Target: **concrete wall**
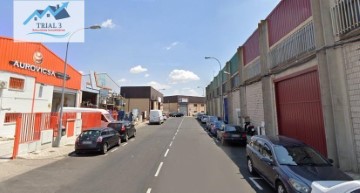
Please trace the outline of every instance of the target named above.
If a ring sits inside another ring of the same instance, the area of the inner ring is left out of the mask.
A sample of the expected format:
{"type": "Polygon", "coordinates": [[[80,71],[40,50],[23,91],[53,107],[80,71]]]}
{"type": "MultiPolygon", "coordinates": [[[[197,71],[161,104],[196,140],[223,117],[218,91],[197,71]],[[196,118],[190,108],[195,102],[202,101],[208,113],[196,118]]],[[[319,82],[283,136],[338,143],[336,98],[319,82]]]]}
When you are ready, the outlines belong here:
{"type": "Polygon", "coordinates": [[[149,114],[150,106],[150,102],[148,98],[139,99],[135,98],[130,98],[132,99],[127,99],[125,100],[126,106],[125,104],[124,110],[127,112],[131,112],[132,109],[139,109],[139,114],[140,114],[145,111],[147,112],[147,116],[149,114]]]}
{"type": "Polygon", "coordinates": [[[350,104],[350,113],[352,122],[351,124],[353,129],[355,149],[358,167],[360,168],[360,61],[359,63],[360,57],[360,53],[359,49],[360,47],[360,43],[353,43],[348,45],[343,48],[343,53],[345,64],[345,70],[346,74],[347,86],[349,96],[350,104]]]}

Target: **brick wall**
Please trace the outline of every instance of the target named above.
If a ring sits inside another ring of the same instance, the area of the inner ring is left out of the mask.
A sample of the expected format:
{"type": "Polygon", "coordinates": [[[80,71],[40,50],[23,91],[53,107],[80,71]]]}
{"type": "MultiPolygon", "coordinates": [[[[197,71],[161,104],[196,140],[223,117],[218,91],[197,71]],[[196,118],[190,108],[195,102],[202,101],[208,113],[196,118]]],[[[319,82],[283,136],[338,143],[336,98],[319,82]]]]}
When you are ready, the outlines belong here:
{"type": "Polygon", "coordinates": [[[360,165],[360,43],[354,43],[353,44],[349,44],[343,48],[343,53],[345,65],[346,74],[347,78],[348,91],[350,103],[352,125],[354,130],[354,137],[356,146],[356,150],[358,165],[360,165]]]}
{"type": "Polygon", "coordinates": [[[262,84],[261,82],[257,82],[250,85],[246,86],[246,92],[247,112],[247,116],[249,116],[252,123],[255,127],[259,126],[261,125],[261,121],[264,121],[263,99],[262,92],[262,84]]]}

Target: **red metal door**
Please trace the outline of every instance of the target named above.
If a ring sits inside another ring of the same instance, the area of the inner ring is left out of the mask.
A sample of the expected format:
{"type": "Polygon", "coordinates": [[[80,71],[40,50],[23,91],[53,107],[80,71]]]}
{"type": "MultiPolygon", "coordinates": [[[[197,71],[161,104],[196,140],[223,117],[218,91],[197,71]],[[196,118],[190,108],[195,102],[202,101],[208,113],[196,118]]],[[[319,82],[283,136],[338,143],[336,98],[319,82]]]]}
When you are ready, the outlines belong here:
{"type": "Polygon", "coordinates": [[[279,134],[282,135],[298,139],[310,145],[326,156],[327,154],[325,132],[323,120],[322,107],[320,97],[320,91],[318,71],[313,68],[291,76],[277,80],[275,80],[276,99],[278,124],[279,130],[279,134]]]}
{"type": "Polygon", "coordinates": [[[67,137],[71,137],[74,136],[74,130],[75,124],[75,120],[68,120],[67,125],[68,123],[67,137]]]}

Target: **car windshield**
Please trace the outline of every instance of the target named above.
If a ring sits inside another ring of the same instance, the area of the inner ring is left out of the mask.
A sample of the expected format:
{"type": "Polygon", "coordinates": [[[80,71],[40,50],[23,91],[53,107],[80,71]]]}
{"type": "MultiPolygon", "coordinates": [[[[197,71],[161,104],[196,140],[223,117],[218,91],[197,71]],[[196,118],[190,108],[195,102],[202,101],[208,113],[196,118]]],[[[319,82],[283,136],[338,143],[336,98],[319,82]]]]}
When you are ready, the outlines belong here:
{"type": "Polygon", "coordinates": [[[318,153],[315,150],[308,146],[275,146],[274,148],[276,157],[280,165],[329,165],[329,162],[326,160],[318,153]]]}
{"type": "Polygon", "coordinates": [[[220,126],[224,125],[224,122],[218,121],[219,122],[215,122],[215,126],[218,127],[222,127],[220,126]]]}
{"type": "Polygon", "coordinates": [[[213,122],[218,120],[218,118],[214,116],[212,116],[211,118],[210,116],[210,121],[213,122]]]}

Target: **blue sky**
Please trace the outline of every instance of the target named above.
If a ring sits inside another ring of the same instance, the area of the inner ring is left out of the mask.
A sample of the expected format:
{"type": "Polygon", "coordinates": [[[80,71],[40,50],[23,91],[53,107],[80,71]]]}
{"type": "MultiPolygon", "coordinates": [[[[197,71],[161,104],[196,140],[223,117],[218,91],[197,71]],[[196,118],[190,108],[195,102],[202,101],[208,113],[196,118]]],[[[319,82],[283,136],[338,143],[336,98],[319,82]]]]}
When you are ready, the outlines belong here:
{"type": "MultiPolygon", "coordinates": [[[[162,92],[165,96],[181,94],[181,95],[202,96],[205,88],[219,71],[219,64],[214,60],[205,60],[203,56],[210,56],[218,58],[221,62],[223,67],[235,53],[237,48],[244,43],[257,27],[260,20],[265,19],[281,0],[119,0],[86,0],[85,5],[85,27],[97,24],[104,26],[99,30],[85,30],[85,43],[70,43],[67,62],[86,75],[90,70],[101,73],[107,72],[119,86],[137,86],[150,85],[162,92]]],[[[0,36],[13,37],[13,2],[9,0],[2,0],[0,4],[0,36]]],[[[62,58],[65,58],[66,43],[45,43],[51,50],[62,58]]]]}

